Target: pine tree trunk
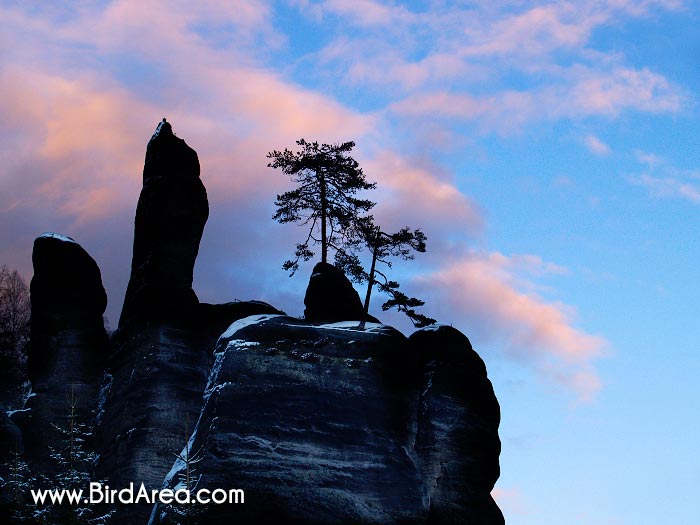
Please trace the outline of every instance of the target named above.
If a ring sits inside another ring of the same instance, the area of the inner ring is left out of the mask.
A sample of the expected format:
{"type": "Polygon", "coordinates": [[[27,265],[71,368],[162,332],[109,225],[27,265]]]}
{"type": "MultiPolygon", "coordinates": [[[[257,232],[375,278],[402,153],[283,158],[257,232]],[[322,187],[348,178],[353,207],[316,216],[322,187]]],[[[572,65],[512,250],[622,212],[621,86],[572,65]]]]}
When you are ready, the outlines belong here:
{"type": "Polygon", "coordinates": [[[365,299],[362,317],[361,321],[359,325],[359,329],[364,330],[365,328],[368,315],[368,311],[371,297],[371,293],[374,282],[374,278],[380,238],[380,229],[378,228],[376,234],[371,266],[368,282],[368,287],[365,299]]]}
{"type": "Polygon", "coordinates": [[[321,220],[322,262],[327,264],[327,253],[328,245],[326,225],[327,207],[326,186],[325,176],[321,168],[320,173],[320,189],[321,211],[321,220]]]}

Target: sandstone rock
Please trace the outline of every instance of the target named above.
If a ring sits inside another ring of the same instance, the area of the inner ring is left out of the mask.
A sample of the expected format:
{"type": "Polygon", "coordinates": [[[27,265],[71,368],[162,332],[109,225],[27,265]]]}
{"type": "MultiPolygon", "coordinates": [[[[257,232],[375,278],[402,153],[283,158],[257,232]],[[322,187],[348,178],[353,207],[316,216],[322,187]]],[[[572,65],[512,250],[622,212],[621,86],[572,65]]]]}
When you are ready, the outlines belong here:
{"type": "MultiPolygon", "coordinates": [[[[159,322],[134,323],[117,334],[114,344],[115,350],[109,364],[109,383],[98,433],[98,445],[101,456],[97,466],[98,476],[106,479],[111,487],[126,487],[132,481],[143,482],[149,490],[161,487],[163,478],[171,468],[174,454],[181,450],[184,439],[186,421],[193,427],[201,411],[202,395],[213,361],[213,349],[221,331],[220,324],[224,318],[229,323],[252,314],[263,312],[277,315],[280,311],[265,303],[254,301],[243,301],[221,305],[200,304],[196,318],[184,324],[159,322]]],[[[115,519],[122,523],[145,523],[151,511],[150,504],[119,505],[115,519]]]]}
{"type": "MultiPolygon", "coordinates": [[[[217,338],[222,333],[235,321],[251,315],[266,314],[285,314],[271,305],[261,301],[252,300],[250,301],[238,301],[220,304],[216,304],[200,303],[198,307],[197,324],[198,328],[211,334],[217,338]]],[[[216,342],[215,338],[212,343],[216,342]]]]}
{"type": "Polygon", "coordinates": [[[304,303],[306,307],[304,314],[306,320],[312,322],[328,322],[350,320],[361,320],[363,312],[363,307],[359,295],[343,272],[331,264],[320,262],[314,266],[306,292],[304,303]]]}
{"type": "Polygon", "coordinates": [[[64,425],[69,411],[69,398],[72,392],[77,400],[77,417],[84,421],[90,420],[96,407],[100,381],[109,346],[103,323],[103,315],[107,301],[98,265],[83,248],[70,238],[56,234],[44,234],[35,240],[33,253],[34,275],[31,282],[31,342],[29,350],[29,373],[33,394],[26,403],[28,410],[21,422],[26,450],[37,467],[51,469],[53,464],[49,457],[48,445],[57,446],[61,441],[52,424],[64,425]]]}
{"type": "Polygon", "coordinates": [[[200,179],[200,168],[196,152],[181,139],[174,135],[170,124],[164,119],[157,128],[147,147],[143,176],[143,186],[136,211],[134,241],[131,275],[119,324],[120,329],[130,321],[186,321],[194,313],[198,300],[192,288],[193,270],[200,242],[209,211],[206,191],[200,179]]]}
{"type": "MultiPolygon", "coordinates": [[[[263,315],[250,317],[233,324],[218,342],[215,361],[205,393],[203,412],[193,436],[193,451],[203,446],[207,453],[198,466],[203,486],[245,489],[245,505],[214,505],[206,509],[201,523],[259,523],[264,518],[278,524],[403,523],[421,522],[427,516],[428,500],[421,484],[412,448],[415,408],[415,363],[405,337],[390,327],[371,323],[365,332],[355,330],[355,322],[313,326],[291,317],[263,315]]],[[[153,523],[173,523],[173,513],[161,507],[154,512],[153,523]]],[[[166,483],[177,483],[177,463],[166,483]]]]}
{"type": "Polygon", "coordinates": [[[468,338],[456,329],[446,326],[436,326],[420,330],[411,335],[410,342],[419,357],[424,374],[419,402],[415,448],[430,498],[430,513],[428,523],[476,525],[502,525],[505,520],[490,494],[499,476],[500,441],[498,435],[500,409],[482,359],[472,348],[468,338]]]}
{"type": "Polygon", "coordinates": [[[0,412],[0,463],[9,460],[13,452],[23,453],[24,451],[23,438],[20,430],[13,420],[4,412],[0,412]]]}

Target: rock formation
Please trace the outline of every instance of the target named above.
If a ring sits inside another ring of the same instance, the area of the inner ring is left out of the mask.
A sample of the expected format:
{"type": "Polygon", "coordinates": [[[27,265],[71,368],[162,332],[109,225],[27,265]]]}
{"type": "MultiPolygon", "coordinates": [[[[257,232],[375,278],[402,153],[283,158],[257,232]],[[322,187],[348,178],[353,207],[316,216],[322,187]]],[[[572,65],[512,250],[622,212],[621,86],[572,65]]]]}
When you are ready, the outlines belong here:
{"type": "Polygon", "coordinates": [[[500,409],[482,359],[473,349],[467,337],[453,327],[437,326],[419,330],[410,336],[411,349],[418,354],[423,375],[417,420],[415,447],[423,479],[429,493],[430,507],[428,523],[479,525],[504,524],[502,514],[490,494],[500,474],[499,462],[500,446],[498,431],[500,420],[500,409]]]}
{"type": "Polygon", "coordinates": [[[13,452],[23,453],[24,451],[23,437],[21,431],[8,415],[8,414],[4,412],[0,412],[0,461],[5,461],[9,460],[13,452]]]}
{"type": "MultiPolygon", "coordinates": [[[[201,409],[201,397],[212,362],[212,350],[220,333],[236,319],[259,313],[282,313],[270,305],[258,301],[229,303],[222,305],[200,304],[191,286],[195,260],[208,212],[206,191],[199,177],[197,154],[181,139],[173,135],[171,125],[163,120],[148,144],[144,172],[144,185],[136,212],[132,272],[118,331],[113,341],[114,351],[108,366],[105,404],[98,431],[98,438],[101,455],[96,472],[113,486],[123,487],[137,480],[150,489],[159,488],[172,463],[173,453],[181,449],[186,418],[196,420],[201,409]]],[[[116,518],[123,523],[145,523],[151,509],[147,505],[120,506],[116,518]]]]}
{"type": "MultiPolygon", "coordinates": [[[[354,322],[313,325],[284,316],[258,315],[236,322],[219,339],[199,421],[189,443],[191,453],[203,458],[196,464],[201,488],[244,488],[245,505],[213,505],[202,508],[200,523],[255,522],[265,517],[279,524],[391,523],[501,525],[505,522],[490,493],[499,474],[499,408],[482,362],[463,334],[449,327],[418,331],[409,340],[389,326],[372,323],[365,332],[357,329],[354,322]]],[[[155,507],[152,524],[173,524],[178,521],[172,505],[155,507]]],[[[168,488],[182,487],[181,475],[187,464],[177,460],[165,481],[168,488]]]]}
{"type": "Polygon", "coordinates": [[[331,264],[320,262],[314,266],[306,292],[304,303],[306,307],[304,314],[306,320],[312,322],[329,322],[347,320],[361,320],[363,312],[363,307],[358,294],[343,272],[331,264]]]}
{"type": "MultiPolygon", "coordinates": [[[[409,338],[371,318],[365,330],[356,328],[363,311],[359,296],[345,276],[332,265],[316,264],[305,297],[306,319],[291,318],[267,303],[252,301],[215,305],[200,303],[192,288],[193,269],[208,211],[206,192],[200,179],[197,155],[163,120],[147,147],[143,187],[136,213],[132,270],[118,331],[108,341],[102,323],[106,300],[96,262],[72,239],[49,233],[35,241],[30,367],[34,395],[18,420],[28,457],[41,471],[46,470],[50,423],[65,415],[67,390],[88,402],[83,410],[96,410],[98,460],[95,475],[114,489],[142,483],[149,489],[182,487],[183,460],[172,460],[185,447],[201,458],[196,467],[199,488],[243,489],[245,504],[199,506],[192,523],[362,524],[501,525],[504,519],[489,494],[499,474],[499,408],[484,365],[464,335],[448,326],[419,330],[409,338]]],[[[134,524],[182,524],[179,506],[118,505],[112,522],[134,524]]],[[[0,440],[18,439],[14,425],[6,418],[0,421],[0,440]]]]}
{"type": "Polygon", "coordinates": [[[163,119],[148,143],[143,174],[143,185],[136,212],[131,274],[119,323],[120,328],[130,321],[154,321],[169,320],[183,322],[190,318],[199,301],[192,288],[193,269],[205,223],[209,212],[206,190],[200,179],[200,168],[197,153],[181,139],[174,135],[171,125],[163,119]]]}
{"type": "Polygon", "coordinates": [[[37,465],[50,470],[53,464],[49,457],[49,445],[56,446],[61,440],[51,424],[65,425],[71,392],[77,401],[78,418],[85,420],[91,417],[97,405],[98,392],[108,351],[108,342],[103,323],[103,315],[107,302],[99,268],[90,255],[73,239],[48,232],[35,240],[33,254],[34,275],[31,281],[31,342],[29,350],[29,375],[32,386],[32,393],[20,423],[23,431],[25,448],[37,465]]]}
{"type": "MultiPolygon", "coordinates": [[[[314,326],[290,317],[262,315],[247,318],[233,324],[217,343],[216,359],[207,385],[203,410],[193,440],[193,450],[205,449],[205,459],[197,465],[205,487],[245,488],[245,505],[216,505],[206,508],[203,523],[253,523],[265,516],[275,523],[383,523],[406,522],[428,507],[411,448],[417,397],[415,361],[411,356],[407,339],[395,329],[374,323],[365,331],[356,330],[353,322],[314,326]]],[[[154,523],[170,523],[167,510],[155,514],[154,523]]]]}

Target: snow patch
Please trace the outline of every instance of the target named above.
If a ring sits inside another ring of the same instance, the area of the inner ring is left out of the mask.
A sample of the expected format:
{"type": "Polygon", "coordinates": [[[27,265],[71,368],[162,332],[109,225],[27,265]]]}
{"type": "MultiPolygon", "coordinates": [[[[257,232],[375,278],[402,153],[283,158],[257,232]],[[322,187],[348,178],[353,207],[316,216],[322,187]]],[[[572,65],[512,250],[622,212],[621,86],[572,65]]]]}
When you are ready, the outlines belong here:
{"type": "Polygon", "coordinates": [[[240,319],[232,323],[229,327],[219,338],[219,340],[231,338],[237,331],[249,326],[261,323],[270,319],[282,316],[279,314],[257,314],[259,315],[254,315],[240,319]]]}
{"type": "Polygon", "coordinates": [[[319,325],[318,328],[325,329],[332,329],[361,332],[381,333],[385,325],[378,323],[367,322],[365,325],[365,330],[359,330],[359,321],[342,321],[340,322],[319,325]]]}
{"type": "Polygon", "coordinates": [[[421,328],[419,331],[437,331],[442,327],[447,325],[437,324],[430,325],[426,327],[421,328]]]}
{"type": "Polygon", "coordinates": [[[223,362],[225,358],[226,352],[220,352],[216,354],[215,361],[210,371],[208,380],[207,385],[205,388],[203,399],[206,402],[213,392],[218,389],[218,377],[220,373],[223,362]]]}
{"type": "Polygon", "coordinates": [[[73,243],[74,244],[78,244],[75,240],[67,236],[62,235],[57,233],[47,232],[46,232],[39,236],[39,238],[51,238],[59,240],[63,242],[73,243]]]}
{"type": "Polygon", "coordinates": [[[26,408],[22,409],[10,410],[6,412],[7,416],[11,418],[14,414],[18,413],[31,412],[31,408],[26,408]]]}
{"type": "Polygon", "coordinates": [[[243,348],[259,346],[260,344],[259,342],[242,340],[243,339],[231,339],[227,345],[227,349],[232,348],[238,349],[243,348]]]}
{"type": "Polygon", "coordinates": [[[106,372],[103,377],[100,388],[98,396],[98,401],[96,419],[96,424],[99,425],[104,414],[107,398],[111,390],[113,383],[113,377],[111,374],[106,372]]]}

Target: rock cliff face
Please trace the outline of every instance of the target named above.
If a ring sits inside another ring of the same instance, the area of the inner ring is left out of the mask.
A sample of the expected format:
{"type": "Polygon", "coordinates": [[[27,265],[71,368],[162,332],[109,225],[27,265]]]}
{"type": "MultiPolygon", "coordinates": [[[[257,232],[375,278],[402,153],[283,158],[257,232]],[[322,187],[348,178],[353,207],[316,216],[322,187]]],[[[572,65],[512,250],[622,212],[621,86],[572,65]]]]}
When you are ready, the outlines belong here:
{"type": "MultiPolygon", "coordinates": [[[[198,488],[243,489],[245,504],[185,506],[118,505],[112,522],[133,524],[218,523],[337,524],[503,524],[503,517],[489,494],[499,474],[499,408],[483,363],[464,335],[448,326],[421,330],[408,337],[372,319],[363,332],[356,327],[362,312],[359,296],[345,276],[331,265],[316,264],[306,295],[306,319],[295,319],[261,301],[200,304],[192,288],[193,268],[208,212],[206,192],[199,177],[198,155],[174,134],[164,120],[149,143],[144,171],[144,186],[137,206],[132,270],[118,331],[107,341],[101,318],[106,302],[97,265],[74,240],[55,235],[44,235],[35,242],[30,370],[34,393],[21,425],[26,450],[41,472],[45,468],[49,423],[65,413],[65,396],[70,384],[97,414],[97,476],[116,489],[142,483],[149,489],[183,487],[187,464],[172,457],[185,449],[198,458],[193,479],[198,488]]],[[[18,438],[11,422],[1,421],[0,439],[18,438]]]]}
{"type": "Polygon", "coordinates": [[[31,282],[31,342],[29,350],[29,374],[32,385],[32,394],[19,422],[23,432],[26,451],[41,468],[51,470],[54,464],[49,458],[48,444],[55,446],[60,441],[52,424],[65,425],[71,392],[77,401],[77,416],[84,420],[90,418],[97,405],[97,397],[109,346],[102,319],[107,302],[99,268],[90,255],[72,239],[61,235],[46,233],[35,240],[33,254],[34,275],[31,282]]]}
{"type": "Polygon", "coordinates": [[[452,327],[440,326],[419,330],[410,336],[411,347],[418,356],[422,373],[421,392],[418,403],[415,449],[419,459],[421,474],[430,494],[429,523],[480,525],[504,523],[503,516],[490,494],[500,474],[499,462],[500,446],[498,431],[500,420],[500,408],[487,375],[484,363],[473,349],[467,337],[452,327]]]}
{"type": "Polygon", "coordinates": [[[191,317],[199,302],[192,288],[193,269],[205,223],[209,212],[206,191],[200,179],[200,168],[197,153],[182,140],[174,135],[171,125],[164,120],[158,126],[147,147],[143,177],[143,185],[136,212],[132,266],[130,279],[119,324],[120,328],[129,322],[156,321],[186,322],[191,317]]]}
{"type": "MultiPolygon", "coordinates": [[[[363,333],[352,328],[357,322],[312,326],[291,317],[263,315],[250,317],[233,324],[219,340],[205,395],[202,414],[193,437],[193,450],[203,449],[205,459],[197,465],[206,488],[245,488],[245,505],[214,505],[205,510],[202,523],[252,523],[266,515],[275,523],[389,523],[413,521],[421,509],[426,516],[427,496],[421,484],[412,449],[417,392],[415,368],[406,337],[390,327],[376,324],[363,333]]],[[[155,523],[175,523],[167,510],[154,515],[155,523]]],[[[177,464],[169,481],[177,484],[177,464]]]]}
{"type": "MultiPolygon", "coordinates": [[[[215,353],[216,359],[205,390],[202,414],[187,446],[198,459],[199,488],[244,488],[245,505],[214,505],[201,508],[200,523],[254,523],[264,515],[279,524],[388,523],[497,525],[505,521],[489,494],[499,474],[498,404],[485,373],[485,367],[465,336],[450,327],[418,331],[409,340],[389,326],[369,323],[367,331],[358,331],[354,321],[313,326],[285,316],[259,315],[236,321],[218,341],[215,353]]],[[[177,507],[157,506],[151,518],[154,524],[177,524],[177,507]]],[[[182,487],[186,463],[178,459],[165,480],[168,488],[182,487]]]]}
{"type": "MultiPolygon", "coordinates": [[[[148,489],[158,489],[172,464],[173,454],[181,449],[186,418],[196,420],[201,409],[202,395],[212,361],[212,349],[220,333],[236,319],[258,313],[282,313],[270,305],[258,301],[229,303],[221,305],[200,304],[192,288],[193,269],[208,211],[207,195],[199,176],[198,154],[172,133],[171,125],[165,121],[160,124],[148,145],[144,170],[144,185],[136,212],[132,270],[119,328],[113,342],[114,350],[108,365],[104,407],[98,431],[100,455],[96,473],[114,487],[126,487],[132,482],[143,482],[148,489]]],[[[116,519],[125,523],[145,523],[151,510],[149,505],[129,505],[118,508],[116,519]]]]}

